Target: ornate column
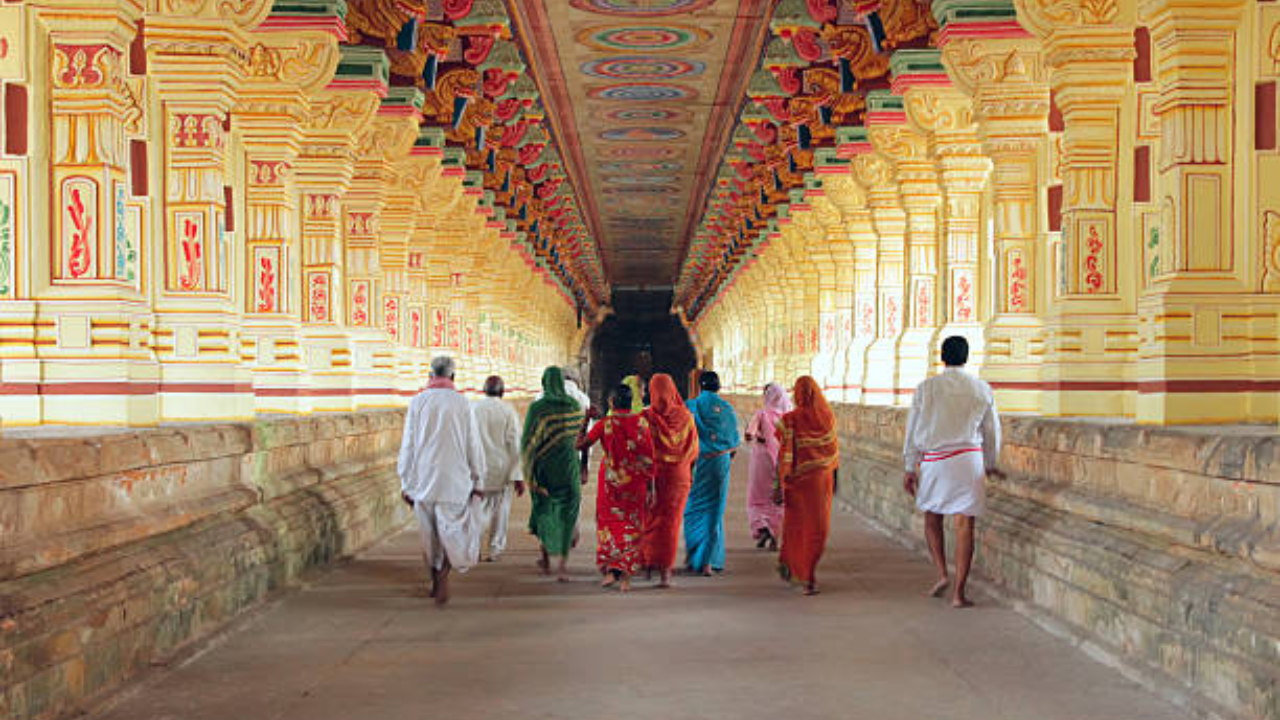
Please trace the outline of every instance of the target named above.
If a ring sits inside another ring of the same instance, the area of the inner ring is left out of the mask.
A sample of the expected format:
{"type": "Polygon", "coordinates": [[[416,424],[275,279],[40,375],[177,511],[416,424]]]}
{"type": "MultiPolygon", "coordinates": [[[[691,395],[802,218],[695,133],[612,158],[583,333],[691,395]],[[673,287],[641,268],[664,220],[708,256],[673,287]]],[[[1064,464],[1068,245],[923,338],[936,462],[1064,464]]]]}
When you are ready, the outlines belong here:
{"type": "Polygon", "coordinates": [[[270,11],[271,3],[258,0],[236,5],[207,1],[162,0],[158,11],[147,14],[145,38],[148,74],[158,101],[152,107],[152,127],[164,128],[163,143],[152,143],[148,149],[149,165],[157,169],[151,179],[163,200],[152,226],[162,229],[164,251],[156,253],[151,276],[157,278],[155,348],[161,363],[160,392],[162,421],[250,419],[255,414],[251,372],[241,361],[241,301],[247,292],[239,268],[246,267],[242,239],[246,220],[234,212],[244,193],[229,166],[231,112],[250,71],[250,41],[247,31],[258,26],[270,11]]]}
{"type": "Polygon", "coordinates": [[[864,135],[860,143],[842,143],[838,149],[839,157],[820,156],[818,170],[826,197],[840,214],[841,231],[845,239],[837,247],[838,277],[842,268],[847,280],[837,280],[841,289],[838,298],[840,309],[836,331],[839,338],[839,364],[843,370],[838,395],[843,402],[860,402],[863,385],[865,353],[873,335],[860,333],[858,309],[869,304],[874,307],[876,237],[873,229],[865,191],[853,178],[853,168],[847,158],[853,157],[856,150],[871,151],[864,135]]]}
{"type": "Polygon", "coordinates": [[[395,164],[408,155],[417,137],[421,93],[415,88],[396,87],[389,90],[371,123],[359,139],[357,149],[358,161],[350,190],[344,202],[345,230],[344,243],[347,279],[347,323],[354,351],[353,368],[354,409],[398,406],[400,402],[395,384],[396,359],[383,325],[385,321],[381,300],[385,286],[381,264],[380,240],[383,212],[396,179],[395,164]]]}
{"type": "Polygon", "coordinates": [[[312,381],[301,344],[303,255],[299,228],[300,196],[292,174],[300,149],[304,119],[308,116],[310,99],[332,80],[339,58],[338,42],[343,36],[337,7],[315,3],[316,13],[294,14],[299,7],[271,15],[265,29],[254,32],[246,66],[246,80],[235,106],[231,122],[242,153],[245,250],[245,282],[242,359],[252,370],[256,413],[310,413],[312,381]]]}
{"type": "Polygon", "coordinates": [[[1237,62],[1237,49],[1245,0],[1216,0],[1187,4],[1165,0],[1146,0],[1138,4],[1142,22],[1150,28],[1154,64],[1152,76],[1159,91],[1154,107],[1160,138],[1153,185],[1159,215],[1148,244],[1156,249],[1156,271],[1139,302],[1141,333],[1136,420],[1158,424],[1275,420],[1275,392],[1254,381],[1260,366],[1272,365],[1261,344],[1239,342],[1240,335],[1249,335],[1248,324],[1227,316],[1241,314],[1243,297],[1257,290],[1248,268],[1256,263],[1239,210],[1244,207],[1237,178],[1239,96],[1250,92],[1239,80],[1247,75],[1237,62]]]}
{"type": "Polygon", "coordinates": [[[941,339],[954,335],[966,336],[970,345],[970,366],[976,369],[982,365],[983,347],[981,289],[987,280],[980,275],[979,257],[981,250],[981,206],[991,162],[983,154],[969,99],[952,87],[938,50],[901,50],[891,58],[894,92],[904,97],[905,108],[910,122],[928,138],[930,152],[938,168],[944,200],[942,269],[942,326],[929,362],[936,363],[941,339]]]}
{"type": "Polygon", "coordinates": [[[1041,317],[1052,298],[1048,280],[1051,269],[1043,200],[1049,157],[1048,113],[1049,87],[1039,42],[1018,25],[1012,1],[995,3],[970,0],[938,0],[932,8],[943,27],[938,39],[944,63],[957,87],[972,97],[984,151],[993,163],[992,181],[995,265],[991,274],[995,287],[995,306],[986,327],[986,342],[983,374],[996,390],[1000,409],[1036,413],[1041,410],[1040,368],[1044,337],[1041,317]]]}
{"type": "Polygon", "coordinates": [[[821,367],[815,362],[815,373],[820,373],[820,380],[831,401],[844,401],[845,385],[845,357],[852,334],[852,312],[854,288],[853,246],[839,209],[832,203],[825,190],[813,189],[805,192],[822,233],[819,242],[824,249],[825,257],[817,263],[821,271],[822,291],[819,324],[819,352],[821,367]]]}
{"type": "Polygon", "coordinates": [[[353,347],[345,326],[348,320],[344,248],[343,200],[349,191],[355,171],[357,139],[372,120],[387,89],[387,60],[382,50],[344,45],[340,49],[342,58],[332,83],[312,97],[303,127],[301,147],[294,165],[293,179],[301,198],[302,270],[302,354],[310,374],[312,410],[328,412],[353,411],[355,404],[352,363],[353,347]]]}
{"type": "Polygon", "coordinates": [[[1136,352],[1135,291],[1138,257],[1131,218],[1118,216],[1116,209],[1130,205],[1132,194],[1132,168],[1121,160],[1132,156],[1134,108],[1129,92],[1133,58],[1134,4],[1067,0],[1050,4],[1042,0],[1015,0],[1019,22],[1042,41],[1054,98],[1064,120],[1061,172],[1064,182],[1062,205],[1062,240],[1056,281],[1058,298],[1045,318],[1045,360],[1042,368],[1043,412],[1049,415],[1133,416],[1135,403],[1132,362],[1136,352]]]}
{"type": "MultiPolygon", "coordinates": [[[[893,406],[901,401],[897,369],[897,347],[904,328],[905,282],[905,239],[907,220],[892,167],[884,158],[874,152],[869,144],[855,149],[853,164],[857,179],[868,191],[868,204],[876,240],[874,256],[865,249],[855,257],[855,263],[866,264],[873,256],[875,269],[874,295],[869,297],[860,282],[856,324],[860,335],[870,335],[876,338],[867,349],[864,362],[863,403],[893,406]]],[[[902,121],[900,115],[895,115],[891,120],[868,112],[868,122],[874,124],[902,121]]]]}
{"type": "MultiPolygon", "coordinates": [[[[55,3],[33,2],[7,11],[18,27],[5,29],[6,69],[21,74],[6,81],[28,89],[26,156],[10,160],[0,177],[0,298],[4,304],[0,335],[0,417],[6,427],[47,423],[149,425],[157,421],[157,404],[154,392],[157,369],[148,346],[152,319],[145,297],[140,230],[146,200],[134,198],[128,181],[130,141],[145,134],[146,80],[131,72],[127,52],[143,10],[137,2],[121,2],[69,14],[55,3]]],[[[10,132],[19,128],[19,118],[6,118],[10,132]]]]}
{"type": "Polygon", "coordinates": [[[938,216],[942,198],[934,160],[930,155],[926,138],[908,125],[902,99],[883,89],[868,92],[869,111],[866,138],[879,153],[894,166],[901,202],[907,217],[907,231],[905,252],[907,280],[901,314],[904,328],[897,352],[897,370],[896,389],[904,393],[914,389],[930,372],[936,361],[933,351],[938,322],[937,304],[938,290],[941,286],[938,262],[938,216]]]}

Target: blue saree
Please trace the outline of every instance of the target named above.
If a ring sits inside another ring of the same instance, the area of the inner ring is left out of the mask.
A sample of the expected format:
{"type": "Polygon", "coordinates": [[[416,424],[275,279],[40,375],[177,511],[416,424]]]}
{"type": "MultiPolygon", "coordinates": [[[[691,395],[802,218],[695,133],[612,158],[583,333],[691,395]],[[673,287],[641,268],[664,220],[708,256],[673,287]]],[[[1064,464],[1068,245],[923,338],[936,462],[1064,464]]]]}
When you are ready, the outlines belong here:
{"type": "Polygon", "coordinates": [[[730,452],[737,448],[740,441],[736,415],[731,405],[714,393],[705,390],[687,404],[694,418],[699,438],[699,454],[694,468],[692,486],[684,513],[684,530],[686,549],[686,568],[698,573],[707,568],[723,571],[725,562],[724,517],[729,487],[731,461],[730,452]]]}

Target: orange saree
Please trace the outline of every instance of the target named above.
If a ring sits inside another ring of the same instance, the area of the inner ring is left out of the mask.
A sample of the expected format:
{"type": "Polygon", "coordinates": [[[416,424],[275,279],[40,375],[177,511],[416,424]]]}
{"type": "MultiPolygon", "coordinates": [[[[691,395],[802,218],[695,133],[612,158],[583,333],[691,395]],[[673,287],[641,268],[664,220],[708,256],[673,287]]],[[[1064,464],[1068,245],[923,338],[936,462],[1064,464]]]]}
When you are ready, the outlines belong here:
{"type": "Polygon", "coordinates": [[[780,570],[784,576],[806,583],[814,582],[816,566],[823,552],[829,534],[834,487],[834,473],[839,463],[839,453],[834,414],[813,377],[804,376],[797,381],[793,398],[796,409],[784,415],[779,422],[780,447],[778,469],[783,491],[784,511],[782,542],[780,554],[780,570]]]}
{"type": "Polygon", "coordinates": [[[650,381],[650,407],[644,411],[651,425],[655,452],[656,498],[646,517],[643,546],[645,567],[659,571],[668,570],[674,566],[678,550],[680,527],[685,505],[692,483],[691,467],[698,454],[698,438],[692,415],[684,404],[671,377],[665,374],[655,374],[650,381]]]}

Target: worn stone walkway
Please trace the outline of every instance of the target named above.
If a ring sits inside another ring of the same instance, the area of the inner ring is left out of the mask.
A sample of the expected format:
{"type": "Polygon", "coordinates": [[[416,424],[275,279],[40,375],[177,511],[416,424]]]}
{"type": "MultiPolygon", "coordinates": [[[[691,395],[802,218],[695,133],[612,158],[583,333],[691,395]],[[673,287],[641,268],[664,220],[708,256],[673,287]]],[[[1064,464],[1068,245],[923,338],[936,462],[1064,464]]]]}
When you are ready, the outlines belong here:
{"type": "Polygon", "coordinates": [[[776,580],[772,555],[753,549],[745,531],[744,462],[738,459],[728,521],[732,531],[728,574],[715,578],[680,578],[672,591],[658,591],[642,583],[629,597],[598,590],[590,542],[572,558],[576,581],[562,585],[536,574],[532,541],[522,532],[527,500],[517,500],[512,537],[515,547],[500,563],[483,565],[454,583],[454,602],[441,612],[425,596],[416,531],[402,533],[242,623],[210,648],[171,670],[162,670],[93,715],[100,720],[277,719],[281,720],[547,718],[857,718],[869,720],[1172,720],[1186,715],[979,593],[979,607],[961,612],[921,595],[931,576],[926,561],[883,538],[853,517],[838,512],[828,553],[819,569],[825,593],[808,599],[776,580]]]}

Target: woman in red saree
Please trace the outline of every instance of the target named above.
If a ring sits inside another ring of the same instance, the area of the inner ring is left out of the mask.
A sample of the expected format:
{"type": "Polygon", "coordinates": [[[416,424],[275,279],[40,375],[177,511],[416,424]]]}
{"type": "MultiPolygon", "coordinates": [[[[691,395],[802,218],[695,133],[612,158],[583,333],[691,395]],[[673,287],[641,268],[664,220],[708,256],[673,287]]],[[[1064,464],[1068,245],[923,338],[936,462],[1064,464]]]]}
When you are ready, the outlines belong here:
{"type": "Polygon", "coordinates": [[[576,446],[581,451],[600,441],[605,454],[601,465],[597,498],[597,565],[604,577],[603,588],[618,584],[622,592],[630,590],[630,578],[643,567],[641,544],[645,514],[654,479],[654,449],[649,424],[643,415],[631,412],[632,394],[629,387],[621,385],[614,391],[611,401],[613,412],[593,425],[589,432],[580,431],[576,446]]]}
{"type": "Polygon", "coordinates": [[[678,549],[680,528],[686,502],[692,483],[692,465],[698,454],[698,436],[692,415],[681,398],[672,378],[666,374],[655,374],[649,382],[650,406],[644,413],[652,429],[655,457],[655,497],[646,519],[644,534],[644,562],[646,569],[660,572],[660,588],[669,587],[678,549]]]}
{"type": "Polygon", "coordinates": [[[783,532],[779,570],[783,578],[804,583],[806,595],[817,594],[816,567],[829,534],[835,475],[840,460],[834,414],[813,377],[803,376],[797,381],[793,394],[795,410],[783,415],[778,425],[780,444],[778,467],[780,486],[775,491],[784,506],[783,532]]]}

